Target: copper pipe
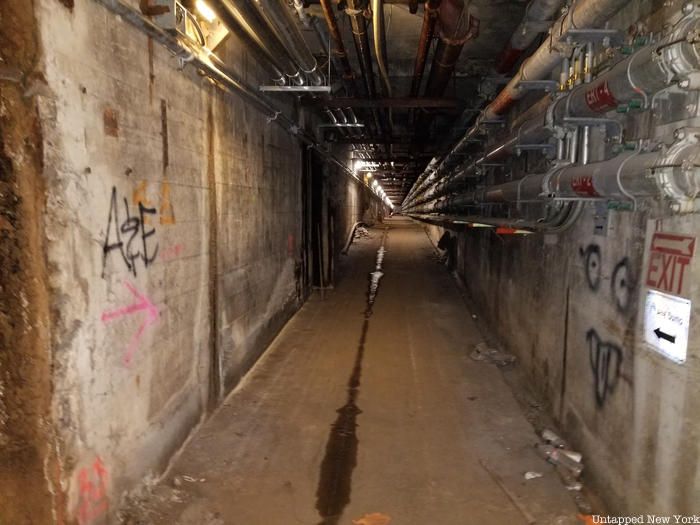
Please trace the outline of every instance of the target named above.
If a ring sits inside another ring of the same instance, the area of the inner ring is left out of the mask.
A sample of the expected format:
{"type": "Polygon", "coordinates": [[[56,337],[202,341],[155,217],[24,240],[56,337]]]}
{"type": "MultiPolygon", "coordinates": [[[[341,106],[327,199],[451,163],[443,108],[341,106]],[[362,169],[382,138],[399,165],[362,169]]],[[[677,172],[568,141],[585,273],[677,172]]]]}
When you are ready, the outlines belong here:
{"type": "Polygon", "coordinates": [[[422,27],[415,61],[413,79],[410,94],[411,97],[416,97],[419,92],[425,68],[430,44],[434,36],[437,17],[437,10],[440,4],[440,0],[428,0],[424,5],[424,13],[422,27]]]}
{"type": "Polygon", "coordinates": [[[324,16],[333,44],[331,53],[337,58],[342,65],[342,74],[344,79],[350,80],[354,78],[353,72],[348,58],[337,20],[333,11],[331,0],[320,0],[324,16]]]}

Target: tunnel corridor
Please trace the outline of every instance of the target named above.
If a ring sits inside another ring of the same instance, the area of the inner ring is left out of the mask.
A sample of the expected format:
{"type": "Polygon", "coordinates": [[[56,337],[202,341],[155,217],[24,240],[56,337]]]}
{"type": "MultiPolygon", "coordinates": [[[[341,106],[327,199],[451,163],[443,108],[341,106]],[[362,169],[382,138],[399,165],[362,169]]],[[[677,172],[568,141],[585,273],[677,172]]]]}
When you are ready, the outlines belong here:
{"type": "Polygon", "coordinates": [[[0,5],[0,525],[538,525],[700,523],[700,126],[700,1],[677,0],[1,0],[0,5]]]}
{"type": "Polygon", "coordinates": [[[438,253],[419,224],[402,217],[393,217],[351,246],[340,282],[323,300],[315,296],[293,317],[240,386],[224,402],[222,407],[197,431],[176,460],[163,483],[151,498],[134,502],[132,519],[161,524],[243,523],[253,525],[292,523],[439,523],[444,525],[526,523],[533,517],[539,523],[577,523],[575,502],[552,469],[543,478],[526,482],[522,473],[542,470],[545,465],[532,446],[538,439],[496,366],[470,359],[469,351],[483,339],[448,271],[438,265],[438,253]],[[377,253],[383,245],[385,250],[375,302],[369,306],[372,273],[377,272],[377,253]]]}

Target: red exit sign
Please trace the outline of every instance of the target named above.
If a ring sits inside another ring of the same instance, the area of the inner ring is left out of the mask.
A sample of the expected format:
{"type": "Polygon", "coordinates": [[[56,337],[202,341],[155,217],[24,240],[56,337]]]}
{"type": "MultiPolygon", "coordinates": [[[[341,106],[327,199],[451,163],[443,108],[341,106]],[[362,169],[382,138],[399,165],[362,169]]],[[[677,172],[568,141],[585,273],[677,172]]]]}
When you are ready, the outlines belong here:
{"type": "Polygon", "coordinates": [[[687,267],[690,263],[694,253],[696,238],[692,237],[666,233],[656,232],[652,238],[646,284],[651,287],[674,294],[681,294],[683,287],[687,267]]]}

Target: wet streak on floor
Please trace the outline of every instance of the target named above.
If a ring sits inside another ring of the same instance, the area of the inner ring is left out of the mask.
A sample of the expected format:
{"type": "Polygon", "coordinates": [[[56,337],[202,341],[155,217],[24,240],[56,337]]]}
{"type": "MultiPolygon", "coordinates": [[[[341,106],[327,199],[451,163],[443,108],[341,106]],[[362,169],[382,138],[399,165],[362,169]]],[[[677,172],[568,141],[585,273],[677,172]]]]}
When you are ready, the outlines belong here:
{"type": "Polygon", "coordinates": [[[374,271],[369,273],[366,306],[357,350],[353,368],[347,386],[347,402],[337,410],[338,416],[332,425],[326,447],[325,455],[320,468],[320,475],[318,487],[316,508],[323,519],[318,525],[336,525],[340,519],[345,508],[350,501],[352,486],[352,474],[357,462],[358,439],[356,431],[357,427],[357,416],[362,412],[357,405],[362,373],[362,367],[369,324],[377,294],[380,280],[383,275],[382,269],[387,231],[382,234],[382,241],[378,251],[374,271]]]}

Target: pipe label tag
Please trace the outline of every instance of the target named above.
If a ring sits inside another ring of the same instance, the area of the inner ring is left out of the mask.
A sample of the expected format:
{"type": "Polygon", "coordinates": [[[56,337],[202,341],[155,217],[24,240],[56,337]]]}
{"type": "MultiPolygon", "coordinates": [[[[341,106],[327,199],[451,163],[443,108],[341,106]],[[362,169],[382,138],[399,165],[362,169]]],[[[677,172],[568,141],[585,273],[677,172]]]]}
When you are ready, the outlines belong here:
{"type": "Polygon", "coordinates": [[[585,94],[585,99],[588,106],[593,111],[601,113],[606,112],[617,107],[618,103],[610,89],[607,80],[589,89],[585,94]]]}

